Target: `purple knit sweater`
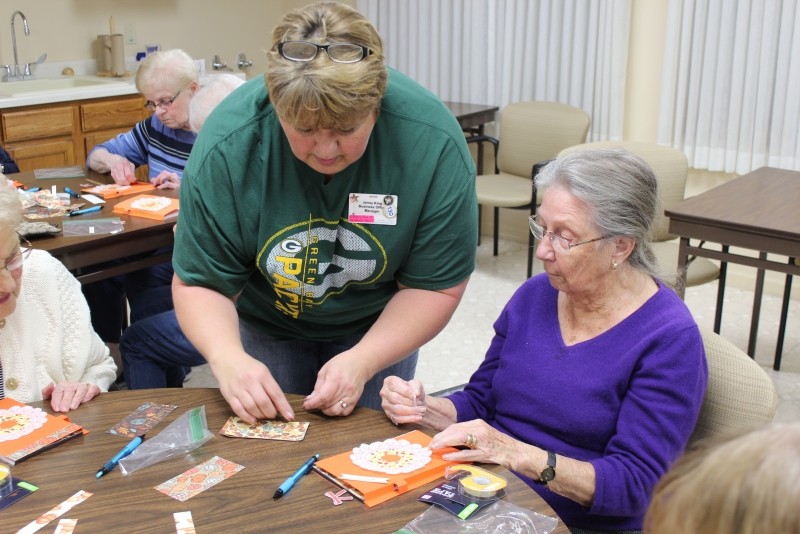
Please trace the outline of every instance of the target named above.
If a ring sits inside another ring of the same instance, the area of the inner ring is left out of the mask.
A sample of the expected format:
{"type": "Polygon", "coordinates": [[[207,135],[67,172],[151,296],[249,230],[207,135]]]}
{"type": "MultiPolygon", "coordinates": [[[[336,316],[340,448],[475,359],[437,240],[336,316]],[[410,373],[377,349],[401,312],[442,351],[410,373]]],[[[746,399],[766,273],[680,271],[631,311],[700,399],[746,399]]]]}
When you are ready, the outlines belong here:
{"type": "Polygon", "coordinates": [[[569,347],[564,345],[557,318],[557,293],[544,273],[525,282],[510,300],[494,325],[496,334],[484,360],[463,391],[451,395],[460,421],[483,419],[498,430],[517,439],[571,458],[591,462],[596,472],[596,488],[592,506],[588,509],[537,484],[527,477],[520,477],[546,500],[568,526],[606,530],[640,529],[655,483],[682,452],[696,422],[707,383],[707,368],[701,336],[686,306],[672,290],[664,286],[638,310],[615,327],[593,339],[569,347]]]}

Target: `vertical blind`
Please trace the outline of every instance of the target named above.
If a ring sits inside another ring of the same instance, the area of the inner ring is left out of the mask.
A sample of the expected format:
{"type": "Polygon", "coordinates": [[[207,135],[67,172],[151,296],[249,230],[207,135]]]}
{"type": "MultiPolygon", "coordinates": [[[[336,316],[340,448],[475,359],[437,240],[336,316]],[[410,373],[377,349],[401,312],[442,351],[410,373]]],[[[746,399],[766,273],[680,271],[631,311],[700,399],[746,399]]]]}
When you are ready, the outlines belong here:
{"type": "Polygon", "coordinates": [[[503,106],[511,102],[523,100],[541,100],[562,102],[584,109],[593,118],[588,140],[622,138],[631,0],[592,1],[586,0],[358,0],[357,8],[373,22],[384,40],[385,54],[389,65],[412,77],[444,100],[503,106]]]}
{"type": "Polygon", "coordinates": [[[800,170],[800,13],[797,0],[670,0],[658,133],[658,141],[684,150],[692,167],[743,174],[762,166],[800,170]]]}

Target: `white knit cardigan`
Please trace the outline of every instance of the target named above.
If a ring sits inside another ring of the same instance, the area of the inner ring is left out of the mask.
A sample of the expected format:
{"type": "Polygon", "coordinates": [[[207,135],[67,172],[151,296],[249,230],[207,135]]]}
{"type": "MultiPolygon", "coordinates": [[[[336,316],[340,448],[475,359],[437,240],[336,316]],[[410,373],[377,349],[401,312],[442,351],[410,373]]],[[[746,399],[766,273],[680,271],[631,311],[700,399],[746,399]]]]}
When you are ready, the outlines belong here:
{"type": "Polygon", "coordinates": [[[3,369],[5,395],[22,402],[42,401],[41,390],[50,383],[79,382],[96,384],[105,392],[116,377],[116,366],[106,346],[92,328],[89,309],[78,282],[60,262],[45,251],[33,250],[24,263],[20,291],[15,311],[7,317],[5,326],[0,329],[0,359],[3,369]]]}

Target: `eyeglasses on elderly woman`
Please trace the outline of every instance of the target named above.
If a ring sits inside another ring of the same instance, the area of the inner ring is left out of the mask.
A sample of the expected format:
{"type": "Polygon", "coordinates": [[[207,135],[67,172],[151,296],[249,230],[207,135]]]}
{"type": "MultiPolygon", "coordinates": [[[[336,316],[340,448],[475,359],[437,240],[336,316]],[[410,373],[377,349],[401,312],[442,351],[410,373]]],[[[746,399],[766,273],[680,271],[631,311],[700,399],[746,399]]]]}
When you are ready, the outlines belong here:
{"type": "Polygon", "coordinates": [[[26,259],[30,254],[33,249],[31,243],[25,238],[19,235],[19,239],[26,248],[18,253],[6,259],[2,268],[10,272],[20,269],[26,259]]]}
{"type": "Polygon", "coordinates": [[[554,251],[558,254],[568,255],[572,248],[582,245],[602,240],[611,237],[609,234],[592,239],[575,243],[572,243],[572,240],[565,238],[548,230],[537,222],[536,216],[531,215],[528,220],[530,230],[536,240],[541,241],[547,236],[554,251]]]}
{"type": "Polygon", "coordinates": [[[325,50],[330,60],[339,63],[356,63],[364,59],[372,53],[370,49],[364,46],[350,43],[335,43],[323,45],[305,41],[286,41],[278,44],[278,51],[281,56],[289,60],[299,62],[309,62],[316,58],[319,50],[325,50]]]}

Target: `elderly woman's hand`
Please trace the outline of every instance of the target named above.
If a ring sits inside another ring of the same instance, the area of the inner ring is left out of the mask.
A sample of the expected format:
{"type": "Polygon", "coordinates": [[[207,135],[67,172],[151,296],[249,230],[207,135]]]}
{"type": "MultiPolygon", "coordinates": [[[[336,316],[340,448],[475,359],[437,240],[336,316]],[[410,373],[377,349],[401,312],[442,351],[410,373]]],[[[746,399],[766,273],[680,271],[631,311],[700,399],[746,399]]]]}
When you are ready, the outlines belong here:
{"type": "Polygon", "coordinates": [[[501,465],[510,469],[514,469],[513,460],[519,457],[524,444],[495,429],[482,420],[477,419],[471,421],[452,424],[432,438],[428,448],[435,450],[450,446],[455,447],[468,447],[457,452],[444,454],[442,458],[447,461],[492,463],[501,465]]]}
{"type": "Polygon", "coordinates": [[[423,385],[417,380],[406,381],[396,376],[390,376],[384,379],[384,384],[380,392],[382,408],[394,424],[421,423],[427,411],[426,398],[423,385]]]}
{"type": "Polygon", "coordinates": [[[100,389],[97,385],[85,383],[73,382],[63,382],[56,384],[52,383],[42,389],[42,396],[45,400],[50,399],[52,411],[65,413],[71,410],[76,409],[83,403],[92,399],[100,393],[100,389]]]}
{"type": "Polygon", "coordinates": [[[117,185],[129,185],[135,183],[137,179],[135,175],[135,167],[133,163],[121,156],[112,155],[109,157],[113,158],[113,162],[108,165],[110,174],[117,185]]]}
{"type": "Polygon", "coordinates": [[[167,171],[162,171],[159,175],[152,179],[151,182],[158,189],[179,189],[181,184],[181,177],[175,173],[167,171]]]}

